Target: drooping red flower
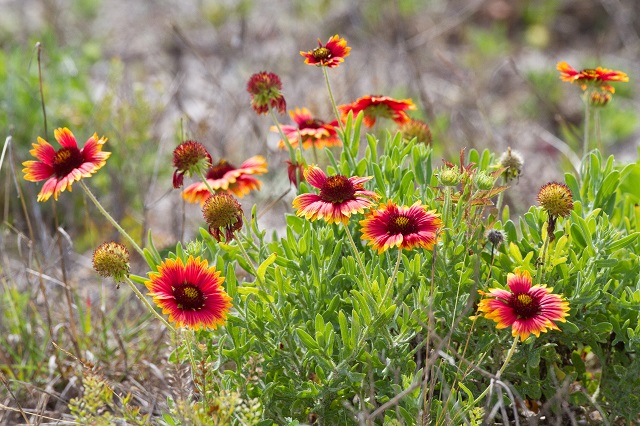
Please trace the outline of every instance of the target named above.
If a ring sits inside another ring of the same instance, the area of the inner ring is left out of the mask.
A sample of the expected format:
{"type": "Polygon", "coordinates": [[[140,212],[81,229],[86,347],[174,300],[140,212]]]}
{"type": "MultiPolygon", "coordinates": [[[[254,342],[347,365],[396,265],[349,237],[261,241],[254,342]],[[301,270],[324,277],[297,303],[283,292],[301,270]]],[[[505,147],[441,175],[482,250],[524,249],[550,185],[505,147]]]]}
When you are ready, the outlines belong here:
{"type": "Polygon", "coordinates": [[[198,170],[202,170],[203,172],[211,166],[212,158],[204,146],[200,142],[188,140],[182,143],[176,147],[173,153],[173,165],[176,169],[173,176],[173,185],[175,189],[182,187],[185,175],[190,176],[198,173],[198,170]]]}
{"type": "Polygon", "coordinates": [[[288,177],[291,184],[292,184],[297,188],[300,182],[305,182],[304,173],[305,168],[304,164],[295,162],[293,163],[289,160],[284,160],[288,164],[287,169],[288,177]]]}
{"type": "Polygon", "coordinates": [[[370,240],[369,244],[378,250],[379,254],[394,246],[403,249],[411,250],[415,247],[420,247],[430,250],[437,241],[437,234],[442,225],[439,215],[434,211],[430,211],[418,201],[410,207],[396,205],[391,200],[386,204],[381,204],[378,208],[371,211],[364,220],[360,221],[363,240],[370,240]]]}
{"type": "Polygon", "coordinates": [[[373,177],[352,177],[348,178],[340,174],[328,177],[318,166],[309,166],[304,173],[304,177],[310,185],[320,190],[319,194],[308,193],[297,196],[293,201],[293,206],[297,211],[297,216],[302,216],[310,220],[323,219],[330,223],[340,222],[347,224],[352,214],[362,213],[371,206],[380,196],[374,192],[366,190],[362,184],[373,177]]]}
{"type": "Polygon", "coordinates": [[[334,68],[340,65],[340,63],[344,62],[344,58],[350,54],[351,47],[347,47],[347,41],[336,34],[329,39],[326,45],[323,46],[321,40],[318,38],[318,47],[307,52],[300,51],[300,54],[306,58],[305,63],[310,65],[323,66],[334,68]]]}
{"type": "Polygon", "coordinates": [[[46,201],[53,195],[56,201],[59,194],[67,189],[72,192],[72,183],[91,176],[105,164],[111,153],[102,151],[102,146],[108,139],[104,137],[98,139],[97,133],[88,139],[83,148],[79,150],[75,137],[68,128],[59,128],[54,131],[55,140],[63,147],[56,151],[47,141],[38,137],[38,144],[33,144],[33,149],[29,152],[39,161],[26,161],[22,163],[25,167],[23,171],[25,180],[36,182],[48,179],[43,186],[36,201],[46,201]]]}
{"type": "MultiPolygon", "coordinates": [[[[253,176],[263,174],[267,172],[267,164],[264,157],[258,155],[248,159],[237,168],[225,160],[221,160],[210,168],[206,174],[207,181],[210,187],[216,191],[227,191],[238,197],[242,197],[250,192],[261,188],[261,182],[253,176]]],[[[204,182],[195,182],[183,190],[183,197],[186,201],[194,203],[198,202],[203,203],[212,195],[204,182]]]]}
{"type": "Polygon", "coordinates": [[[260,72],[252,75],[247,84],[247,90],[251,96],[251,105],[257,114],[267,114],[271,107],[283,115],[286,110],[286,102],[281,92],[282,88],[282,84],[280,78],[276,74],[269,72],[260,72]]]}
{"type": "Polygon", "coordinates": [[[557,64],[557,70],[560,71],[560,77],[563,81],[577,84],[581,86],[582,90],[586,90],[589,85],[595,86],[608,91],[614,93],[615,89],[606,82],[628,82],[629,79],[626,73],[619,71],[598,67],[595,69],[585,69],[578,71],[563,61],[557,64]]]}
{"type": "Polygon", "coordinates": [[[509,273],[507,279],[508,290],[495,288],[485,293],[480,290],[480,294],[487,297],[479,302],[478,310],[487,318],[496,322],[498,330],[512,326],[512,336],[519,336],[522,341],[532,334],[539,338],[540,333],[552,329],[559,330],[554,321],[566,322],[566,318],[570,309],[568,302],[560,295],[551,293],[553,289],[543,285],[532,285],[531,275],[526,271],[521,272],[516,270],[515,274],[509,273]]]}
{"type": "MultiPolygon", "coordinates": [[[[338,137],[336,127],[338,124],[337,119],[330,123],[326,123],[321,120],[313,118],[310,112],[307,108],[295,109],[289,112],[290,117],[298,126],[286,125],[281,125],[281,129],[294,149],[299,145],[299,136],[302,141],[302,148],[308,149],[314,146],[317,150],[325,147],[340,146],[341,142],[338,137]]],[[[285,141],[281,140],[278,145],[280,149],[287,149],[285,141]]],[[[278,128],[272,125],[271,130],[277,132],[278,128]]]]}
{"type": "Polygon", "coordinates": [[[354,118],[360,111],[364,111],[363,123],[368,127],[372,127],[375,123],[378,117],[391,119],[398,124],[403,124],[409,121],[410,119],[406,112],[408,110],[415,110],[416,108],[411,99],[398,100],[385,96],[370,96],[368,95],[360,98],[350,104],[342,105],[338,107],[342,115],[342,119],[345,120],[349,112],[353,111],[354,118]]]}
{"type": "Polygon", "coordinates": [[[208,231],[218,242],[222,241],[223,234],[227,244],[234,239],[234,232],[242,228],[243,224],[243,212],[240,204],[227,192],[221,192],[211,195],[205,202],[202,208],[203,216],[208,226],[208,231]]]}
{"type": "Polygon", "coordinates": [[[190,256],[185,265],[180,258],[166,260],[159,265],[157,272],[148,273],[150,280],[144,282],[153,300],[162,310],[163,314],[169,314],[169,322],[175,322],[177,327],[185,327],[196,330],[201,329],[215,329],[225,323],[227,315],[232,305],[231,299],[222,287],[224,279],[214,266],[208,267],[208,261],[190,256]]]}

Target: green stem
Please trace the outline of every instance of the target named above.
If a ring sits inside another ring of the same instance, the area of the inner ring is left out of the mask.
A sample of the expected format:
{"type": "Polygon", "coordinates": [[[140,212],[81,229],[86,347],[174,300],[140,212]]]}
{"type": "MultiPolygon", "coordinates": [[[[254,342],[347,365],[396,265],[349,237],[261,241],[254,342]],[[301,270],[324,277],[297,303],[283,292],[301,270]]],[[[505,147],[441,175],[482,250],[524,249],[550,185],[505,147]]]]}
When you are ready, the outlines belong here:
{"type": "MultiPolygon", "coordinates": [[[[503,373],[511,359],[516,347],[519,340],[519,336],[516,336],[504,362],[502,366],[496,375],[496,379],[499,379],[502,373],[503,373]]],[[[471,404],[472,407],[482,400],[491,389],[494,383],[491,383],[471,404]]]]}
{"type": "Polygon", "coordinates": [[[350,230],[348,225],[344,224],[344,227],[355,257],[363,275],[363,277],[368,286],[370,286],[370,281],[367,274],[363,263],[356,246],[350,230]]]}
{"type": "Polygon", "coordinates": [[[584,98],[585,106],[584,132],[583,139],[583,157],[586,156],[589,150],[590,123],[590,108],[589,91],[587,91],[584,98]]]}
{"type": "Polygon", "coordinates": [[[544,282],[545,267],[548,248],[550,243],[550,239],[549,226],[547,221],[547,233],[543,247],[542,253],[541,260],[537,269],[536,280],[537,284],[544,282]]]}
{"type": "Polygon", "coordinates": [[[401,262],[402,256],[402,250],[400,247],[398,250],[398,255],[397,259],[392,276],[390,278],[387,284],[387,288],[385,289],[385,293],[382,298],[381,303],[381,308],[388,296],[390,291],[394,284],[399,270],[399,266],[401,262]]]}
{"type": "Polygon", "coordinates": [[[596,141],[596,146],[602,153],[603,149],[601,136],[600,115],[600,108],[596,108],[594,111],[594,126],[596,141]]]}
{"type": "Polygon", "coordinates": [[[103,215],[120,233],[133,247],[144,259],[144,251],[140,247],[133,239],[115,220],[103,207],[86,185],[83,180],[80,180],[79,183],[82,187],[87,195],[92,201],[98,209],[103,215]]]}
{"type": "Polygon", "coordinates": [[[216,194],[216,191],[213,189],[212,188],[208,182],[208,180],[202,171],[203,170],[198,169],[197,172],[199,176],[211,194],[214,195],[216,194]]]}
{"type": "Polygon", "coordinates": [[[327,86],[332,106],[340,128],[341,131],[344,135],[344,129],[341,118],[339,114],[333,94],[331,88],[328,76],[327,67],[322,67],[327,86]]]}
{"type": "MultiPolygon", "coordinates": [[[[282,130],[281,126],[276,117],[271,107],[269,107],[269,113],[283,141],[286,145],[288,149],[291,163],[295,163],[296,161],[294,150],[289,140],[286,136],[282,130]]],[[[302,145],[302,141],[300,138],[298,145],[302,145]]]]}
{"type": "Polygon", "coordinates": [[[125,277],[125,280],[131,289],[153,315],[155,315],[167,328],[173,332],[176,331],[173,326],[168,323],[166,319],[159,314],[144,296],[138,289],[134,283],[133,283],[129,277],[125,277]]]}

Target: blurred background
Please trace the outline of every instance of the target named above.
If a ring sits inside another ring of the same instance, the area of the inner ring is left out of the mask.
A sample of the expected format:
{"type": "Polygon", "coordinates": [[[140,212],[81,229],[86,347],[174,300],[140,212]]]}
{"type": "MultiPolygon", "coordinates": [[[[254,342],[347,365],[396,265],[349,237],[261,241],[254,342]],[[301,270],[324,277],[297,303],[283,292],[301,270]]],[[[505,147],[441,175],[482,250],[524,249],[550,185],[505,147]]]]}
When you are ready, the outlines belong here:
{"type": "MultiPolygon", "coordinates": [[[[51,203],[35,203],[41,185],[24,181],[20,169],[38,135],[53,143],[53,129],[69,126],[81,145],[95,132],[110,138],[104,149],[113,153],[105,166],[87,182],[112,215],[140,241],[152,229],[156,246],[164,248],[195,235],[202,222],[199,205],[185,205],[171,183],[173,149],[185,138],[203,142],[216,160],[224,158],[236,166],[255,154],[265,155],[270,166],[261,190],[240,200],[247,214],[256,202],[263,229],[282,229],[294,195],[286,178],[285,153],[277,149],[278,138],[268,117],[254,114],[245,85],[254,72],[269,71],[280,75],[288,108],[306,107],[323,120],[330,121],[332,114],[322,70],[305,64],[298,51],[309,51],[338,33],[353,49],[341,66],[328,71],[337,104],[345,104],[365,95],[385,95],[400,99],[412,98],[418,109],[410,114],[432,126],[434,157],[456,161],[460,148],[490,149],[498,156],[510,146],[526,159],[522,176],[505,195],[512,212],[521,213],[534,204],[537,190],[549,180],[559,180],[579,162],[584,111],[579,87],[561,82],[555,64],[564,60],[577,69],[601,66],[626,72],[631,82],[617,84],[614,99],[601,113],[603,150],[622,161],[636,161],[639,136],[637,91],[640,72],[640,2],[633,0],[305,0],[298,1],[220,0],[0,0],[0,130],[13,141],[0,168],[0,190],[2,271],[5,290],[35,281],[30,261],[35,251],[42,260],[41,270],[53,277],[45,284],[58,292],[60,275],[57,240],[62,238],[67,256],[68,279],[82,301],[104,304],[105,286],[87,286],[100,281],[91,268],[91,251],[105,240],[118,237],[77,186],[73,194],[63,193],[56,209],[61,232],[57,233],[51,203]],[[48,128],[45,134],[38,80],[38,51],[41,59],[48,128]],[[27,234],[26,210],[34,229],[33,238],[27,234]]],[[[136,337],[136,326],[117,324],[126,344],[136,337]]],[[[131,298],[121,292],[116,306],[125,309],[131,298]]],[[[132,271],[143,276],[146,272],[140,262],[132,271]]],[[[281,123],[290,124],[289,116],[280,116],[281,123]]],[[[382,135],[384,125],[372,130],[382,135]]],[[[16,346],[4,341],[3,348],[16,346]]]]}

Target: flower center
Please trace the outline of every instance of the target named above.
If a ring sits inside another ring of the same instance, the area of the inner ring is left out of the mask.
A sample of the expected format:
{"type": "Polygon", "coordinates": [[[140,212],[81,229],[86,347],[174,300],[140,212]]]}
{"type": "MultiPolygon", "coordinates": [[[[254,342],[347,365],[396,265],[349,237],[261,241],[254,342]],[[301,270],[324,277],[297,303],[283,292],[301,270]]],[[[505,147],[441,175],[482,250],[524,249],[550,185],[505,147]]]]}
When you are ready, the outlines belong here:
{"type": "Polygon", "coordinates": [[[299,127],[302,129],[308,129],[306,128],[312,129],[316,129],[320,128],[323,124],[324,123],[319,120],[315,119],[308,119],[299,127]]]}
{"type": "Polygon", "coordinates": [[[207,199],[202,209],[205,220],[211,227],[216,228],[232,227],[233,225],[242,220],[242,212],[240,204],[230,195],[226,193],[220,193],[213,195],[207,199]]]}
{"type": "Polygon", "coordinates": [[[321,190],[319,195],[322,200],[326,202],[330,202],[335,204],[339,204],[347,200],[355,199],[354,197],[356,190],[353,185],[349,180],[349,179],[342,175],[336,175],[328,178],[321,190]]]}
{"type": "Polygon", "coordinates": [[[405,216],[400,215],[393,218],[389,221],[389,225],[388,232],[391,235],[395,235],[399,234],[406,235],[417,232],[416,231],[415,223],[405,216]]]}
{"type": "Polygon", "coordinates": [[[53,166],[56,177],[61,178],[66,176],[73,170],[81,166],[84,161],[82,154],[77,148],[72,148],[64,147],[57,151],[53,159],[53,166]]]}
{"type": "Polygon", "coordinates": [[[540,312],[540,306],[539,302],[530,295],[525,293],[520,293],[512,295],[508,303],[510,307],[512,307],[515,313],[519,319],[529,319],[539,314],[540,312]]]}
{"type": "Polygon", "coordinates": [[[225,160],[221,160],[219,163],[211,167],[206,176],[208,180],[209,179],[213,179],[213,180],[222,178],[226,173],[232,170],[235,170],[236,168],[225,160]]]}
{"type": "Polygon", "coordinates": [[[319,47],[315,49],[312,51],[313,58],[320,61],[329,59],[331,56],[331,51],[325,47],[319,47]]]}
{"type": "Polygon", "coordinates": [[[194,311],[202,309],[205,303],[205,298],[200,288],[187,282],[185,282],[173,288],[173,294],[179,309],[183,310],[194,311]]]}

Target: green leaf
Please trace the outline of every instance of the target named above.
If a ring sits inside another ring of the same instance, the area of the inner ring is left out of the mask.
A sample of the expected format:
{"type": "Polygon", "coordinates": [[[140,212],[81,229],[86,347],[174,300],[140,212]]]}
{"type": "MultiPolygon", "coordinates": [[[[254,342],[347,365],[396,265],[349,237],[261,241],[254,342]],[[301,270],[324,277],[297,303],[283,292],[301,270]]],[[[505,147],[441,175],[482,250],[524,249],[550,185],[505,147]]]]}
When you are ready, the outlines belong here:
{"type": "Polygon", "coordinates": [[[315,350],[319,350],[320,348],[318,344],[313,338],[311,335],[310,335],[305,331],[299,328],[296,328],[296,332],[298,336],[303,344],[303,345],[309,349],[315,350]]]}
{"type": "Polygon", "coordinates": [[[257,274],[258,278],[262,281],[264,282],[266,271],[268,267],[274,263],[277,257],[277,253],[273,253],[258,267],[257,274]]]}
{"type": "Polygon", "coordinates": [[[579,332],[580,330],[576,325],[569,321],[560,324],[560,328],[564,331],[568,333],[574,334],[579,332]]]}

